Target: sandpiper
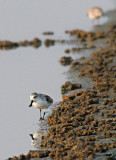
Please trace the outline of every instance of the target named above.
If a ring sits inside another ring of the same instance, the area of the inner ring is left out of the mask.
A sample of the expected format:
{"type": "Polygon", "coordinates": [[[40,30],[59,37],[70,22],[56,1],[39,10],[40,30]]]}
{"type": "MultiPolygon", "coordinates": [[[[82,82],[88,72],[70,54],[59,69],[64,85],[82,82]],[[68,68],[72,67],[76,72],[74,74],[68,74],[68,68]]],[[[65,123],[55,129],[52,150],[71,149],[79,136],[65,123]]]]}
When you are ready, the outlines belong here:
{"type": "Polygon", "coordinates": [[[40,120],[44,120],[45,112],[44,110],[43,119],[41,116],[41,111],[42,109],[46,109],[53,103],[53,99],[49,96],[44,94],[39,94],[35,92],[31,94],[30,97],[31,102],[29,106],[29,107],[33,106],[39,109],[40,109],[40,120]]]}
{"type": "Polygon", "coordinates": [[[103,10],[101,8],[97,7],[92,7],[94,8],[90,8],[87,12],[87,16],[92,20],[99,19],[103,14],[103,10]]]}

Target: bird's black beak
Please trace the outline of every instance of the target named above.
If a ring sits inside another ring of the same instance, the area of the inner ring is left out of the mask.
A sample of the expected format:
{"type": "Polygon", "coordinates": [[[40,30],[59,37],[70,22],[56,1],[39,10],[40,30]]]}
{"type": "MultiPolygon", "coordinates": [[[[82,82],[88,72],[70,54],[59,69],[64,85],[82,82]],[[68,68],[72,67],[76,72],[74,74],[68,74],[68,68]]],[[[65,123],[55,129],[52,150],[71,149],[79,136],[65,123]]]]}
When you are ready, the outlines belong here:
{"type": "Polygon", "coordinates": [[[33,100],[31,100],[31,102],[29,106],[30,107],[32,107],[33,100]]]}

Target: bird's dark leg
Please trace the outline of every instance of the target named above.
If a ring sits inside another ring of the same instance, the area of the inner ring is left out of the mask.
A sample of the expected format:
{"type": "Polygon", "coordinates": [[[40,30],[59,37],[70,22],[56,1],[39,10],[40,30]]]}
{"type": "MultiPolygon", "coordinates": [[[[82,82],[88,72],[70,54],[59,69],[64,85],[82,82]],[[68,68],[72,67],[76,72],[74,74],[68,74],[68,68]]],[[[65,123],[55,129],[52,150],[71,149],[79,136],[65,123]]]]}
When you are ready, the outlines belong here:
{"type": "Polygon", "coordinates": [[[40,111],[40,120],[42,120],[41,113],[41,108],[40,111]]]}
{"type": "Polygon", "coordinates": [[[41,115],[41,108],[40,110],[40,120],[44,120],[43,119],[41,115]]]}
{"type": "Polygon", "coordinates": [[[45,116],[45,111],[43,115],[43,121],[45,116]]]}

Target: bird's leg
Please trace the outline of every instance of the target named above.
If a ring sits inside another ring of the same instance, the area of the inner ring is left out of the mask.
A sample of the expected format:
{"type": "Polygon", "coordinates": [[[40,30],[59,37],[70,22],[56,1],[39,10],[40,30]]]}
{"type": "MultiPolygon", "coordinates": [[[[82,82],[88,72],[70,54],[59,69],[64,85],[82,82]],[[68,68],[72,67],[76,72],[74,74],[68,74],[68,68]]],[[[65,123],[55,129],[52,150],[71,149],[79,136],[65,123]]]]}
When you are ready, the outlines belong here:
{"type": "Polygon", "coordinates": [[[45,111],[43,115],[43,121],[45,116],[45,111]]]}
{"type": "Polygon", "coordinates": [[[40,120],[42,120],[41,113],[41,108],[40,111],[40,120]]]}

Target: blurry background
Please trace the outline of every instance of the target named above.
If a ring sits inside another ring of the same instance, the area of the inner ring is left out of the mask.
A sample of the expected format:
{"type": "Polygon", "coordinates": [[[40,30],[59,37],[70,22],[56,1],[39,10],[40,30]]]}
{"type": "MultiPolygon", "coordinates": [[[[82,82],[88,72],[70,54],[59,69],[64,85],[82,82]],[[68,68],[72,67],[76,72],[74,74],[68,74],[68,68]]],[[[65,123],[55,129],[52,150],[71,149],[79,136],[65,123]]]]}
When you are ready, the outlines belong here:
{"type": "MultiPolygon", "coordinates": [[[[61,100],[61,91],[60,87],[66,80],[66,75],[65,73],[68,69],[68,67],[64,67],[60,65],[58,61],[60,57],[65,55],[64,51],[68,45],[57,45],[47,48],[46,48],[43,43],[41,47],[37,49],[30,47],[25,48],[21,47],[17,49],[9,50],[0,50],[0,118],[0,158],[4,160],[6,158],[23,153],[27,153],[31,148],[31,139],[28,134],[35,132],[38,128],[39,110],[33,108],[29,108],[28,106],[30,102],[29,95],[33,92],[44,93],[50,95],[54,100],[56,102],[61,100]]],[[[111,23],[115,22],[115,13],[116,0],[86,0],[55,0],[57,1],[51,0],[47,1],[39,0],[22,0],[18,1],[0,0],[0,40],[18,41],[28,39],[26,40],[31,40],[36,37],[37,37],[44,41],[46,38],[59,39],[68,39],[69,37],[65,34],[65,30],[71,30],[76,28],[85,30],[89,31],[95,29],[91,21],[86,17],[86,13],[88,9],[94,6],[101,7],[107,15],[107,16],[100,18],[100,24],[103,25],[108,22],[111,23]],[[55,34],[52,36],[43,36],[41,33],[45,31],[53,31],[55,34]]],[[[75,54],[71,56],[74,58],[78,58],[84,55],[75,54]]],[[[86,56],[90,54],[90,51],[87,51],[86,56]]]]}

